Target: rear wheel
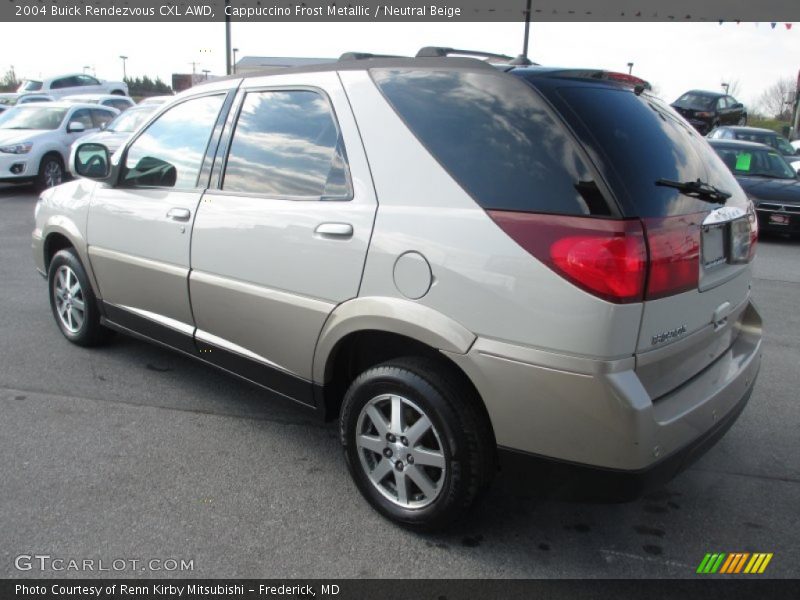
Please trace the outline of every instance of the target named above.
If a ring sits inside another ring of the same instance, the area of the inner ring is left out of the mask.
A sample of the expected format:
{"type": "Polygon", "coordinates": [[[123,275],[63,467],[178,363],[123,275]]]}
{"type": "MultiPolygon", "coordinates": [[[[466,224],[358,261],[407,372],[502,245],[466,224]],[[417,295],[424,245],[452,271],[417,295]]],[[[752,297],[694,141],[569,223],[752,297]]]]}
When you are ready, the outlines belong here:
{"type": "Polygon", "coordinates": [[[491,480],[495,467],[495,447],[488,423],[478,407],[476,392],[445,369],[432,361],[410,358],[390,361],[367,370],[354,381],[345,397],[340,418],[340,431],[349,470],[362,495],[383,515],[406,526],[421,530],[440,529],[465,513],[491,480]]]}
{"type": "Polygon", "coordinates": [[[100,315],[95,296],[90,285],[84,268],[72,249],[65,249],[57,252],[50,263],[48,271],[48,283],[51,308],[56,322],[64,336],[73,343],[84,346],[93,346],[107,341],[113,333],[100,324],[100,315]]]}

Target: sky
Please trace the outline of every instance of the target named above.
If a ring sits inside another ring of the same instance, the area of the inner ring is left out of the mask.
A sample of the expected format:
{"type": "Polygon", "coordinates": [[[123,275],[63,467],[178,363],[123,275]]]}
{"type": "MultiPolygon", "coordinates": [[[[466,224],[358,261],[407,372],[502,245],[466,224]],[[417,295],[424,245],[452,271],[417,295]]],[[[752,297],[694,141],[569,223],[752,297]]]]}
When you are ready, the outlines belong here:
{"type": "MultiPolygon", "coordinates": [[[[768,23],[741,22],[645,23],[534,22],[531,27],[530,58],[540,64],[570,67],[587,67],[626,71],[628,62],[634,62],[633,73],[651,82],[664,99],[671,102],[688,89],[721,90],[722,82],[737,83],[739,100],[753,106],[763,90],[781,77],[795,80],[800,69],[800,24],[788,29],[780,22],[773,30],[768,23]]],[[[225,70],[224,23],[0,23],[0,76],[13,66],[18,77],[40,78],[67,72],[82,72],[85,65],[101,79],[122,79],[122,55],[128,56],[127,75],[159,76],[169,84],[173,72],[192,73],[192,61],[198,74],[204,69],[221,76],[225,70]],[[37,41],[58,40],[56,53],[37,41]]],[[[522,23],[275,23],[232,23],[233,46],[239,49],[237,57],[254,56],[335,57],[347,50],[412,56],[420,47],[431,45],[479,49],[517,56],[522,49],[523,27],[522,23]]]]}

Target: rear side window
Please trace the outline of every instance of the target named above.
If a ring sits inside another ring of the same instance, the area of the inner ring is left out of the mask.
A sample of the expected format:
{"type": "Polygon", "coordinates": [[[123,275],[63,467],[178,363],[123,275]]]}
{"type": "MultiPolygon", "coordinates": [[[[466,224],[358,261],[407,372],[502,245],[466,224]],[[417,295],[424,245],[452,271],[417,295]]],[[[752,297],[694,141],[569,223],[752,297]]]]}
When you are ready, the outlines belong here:
{"type": "Polygon", "coordinates": [[[333,114],[327,100],[319,93],[307,90],[273,91],[249,92],[245,97],[234,132],[224,174],[222,189],[229,192],[251,193],[268,196],[313,199],[345,199],[351,196],[343,143],[333,114]]]}
{"type": "Polygon", "coordinates": [[[614,192],[624,205],[627,216],[660,217],[710,211],[712,204],[681,194],[677,189],[656,185],[659,179],[683,182],[702,180],[734,195],[733,202],[743,202],[744,198],[735,179],[705,140],[675,113],[656,98],[645,94],[638,96],[630,90],[596,85],[579,85],[553,84],[544,93],[553,101],[584,143],[614,192]]]}
{"type": "Polygon", "coordinates": [[[462,187],[484,209],[577,215],[610,215],[612,211],[599,189],[579,150],[562,125],[553,118],[540,97],[531,89],[507,75],[494,73],[424,70],[373,70],[372,76],[382,92],[416,137],[462,187]]]}

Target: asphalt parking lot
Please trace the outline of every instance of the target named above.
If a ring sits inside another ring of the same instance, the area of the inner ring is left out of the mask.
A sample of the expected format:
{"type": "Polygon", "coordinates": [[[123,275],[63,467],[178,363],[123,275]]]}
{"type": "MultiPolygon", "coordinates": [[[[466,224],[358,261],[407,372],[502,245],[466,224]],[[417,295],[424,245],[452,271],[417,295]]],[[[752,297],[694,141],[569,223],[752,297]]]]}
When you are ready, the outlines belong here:
{"type": "Polygon", "coordinates": [[[264,401],[256,389],[174,353],[120,336],[106,349],[88,350],[69,345],[52,320],[43,279],[34,270],[29,248],[36,195],[28,188],[1,187],[0,192],[0,522],[0,577],[85,576],[92,573],[17,571],[15,556],[37,554],[68,559],[192,559],[194,571],[93,573],[113,576],[272,577],[466,577],[470,578],[637,577],[691,577],[706,552],[773,552],[766,577],[800,576],[800,324],[800,240],[762,239],[755,269],[754,294],[766,324],[763,366],[752,399],[738,422],[706,456],[663,489],[628,504],[588,504],[549,500],[517,491],[501,478],[465,524],[446,534],[417,535],[384,521],[362,500],[347,474],[334,425],[317,423],[290,405],[264,401]]]}

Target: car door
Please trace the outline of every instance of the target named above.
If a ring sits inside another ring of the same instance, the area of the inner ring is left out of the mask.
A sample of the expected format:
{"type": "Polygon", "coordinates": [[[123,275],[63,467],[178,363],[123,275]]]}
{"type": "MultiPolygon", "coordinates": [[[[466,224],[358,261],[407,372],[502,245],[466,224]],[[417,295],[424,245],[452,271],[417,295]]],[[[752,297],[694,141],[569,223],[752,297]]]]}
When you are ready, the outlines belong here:
{"type": "Polygon", "coordinates": [[[121,156],[119,179],[114,186],[98,185],[90,205],[87,233],[90,258],[107,317],[115,323],[188,351],[193,349],[192,335],[194,326],[189,304],[187,283],[192,224],[197,206],[208,179],[208,169],[202,167],[226,97],[225,92],[216,92],[187,99],[167,109],[129,144],[121,156]]]}
{"type": "Polygon", "coordinates": [[[62,156],[66,158],[69,156],[71,146],[76,140],[85,135],[99,130],[94,123],[91,114],[90,109],[82,108],[72,109],[64,123],[60,142],[62,156]],[[76,128],[74,125],[78,123],[84,127],[82,129],[76,128]]]}
{"type": "Polygon", "coordinates": [[[720,125],[726,125],[730,124],[730,111],[725,97],[720,97],[717,101],[716,105],[718,117],[718,121],[720,125]]]}
{"type": "Polygon", "coordinates": [[[314,347],[324,323],[336,305],[357,296],[376,210],[376,198],[357,128],[343,89],[335,72],[299,75],[281,75],[244,80],[229,119],[212,176],[212,185],[199,206],[193,232],[190,289],[198,346],[206,350],[206,359],[246,376],[279,393],[308,404],[313,404],[311,378],[314,347]]]}

